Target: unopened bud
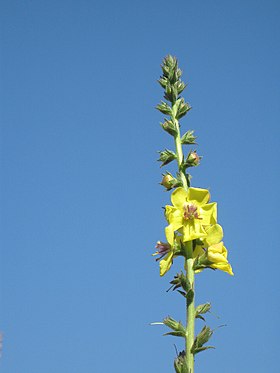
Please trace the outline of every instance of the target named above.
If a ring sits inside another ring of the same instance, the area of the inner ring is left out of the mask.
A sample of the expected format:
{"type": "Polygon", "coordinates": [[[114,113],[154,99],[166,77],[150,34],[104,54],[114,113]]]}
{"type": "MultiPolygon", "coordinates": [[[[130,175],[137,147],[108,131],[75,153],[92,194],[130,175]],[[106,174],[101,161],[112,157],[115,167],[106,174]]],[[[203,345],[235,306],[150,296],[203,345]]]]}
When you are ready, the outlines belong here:
{"type": "Polygon", "coordinates": [[[177,357],[174,362],[174,366],[176,373],[188,373],[189,371],[186,360],[185,351],[181,351],[177,357]]]}
{"type": "Polygon", "coordinates": [[[171,162],[177,158],[177,156],[173,151],[166,149],[164,151],[160,151],[159,153],[160,155],[160,159],[159,157],[158,161],[162,162],[161,167],[165,165],[166,165],[171,162]]]}
{"type": "Polygon", "coordinates": [[[175,123],[171,120],[166,120],[165,122],[161,124],[162,128],[171,135],[174,136],[176,136],[178,133],[178,131],[175,123]]]}
{"type": "Polygon", "coordinates": [[[164,175],[162,180],[160,184],[166,188],[168,190],[170,190],[172,188],[174,180],[175,181],[176,181],[172,175],[168,173],[164,175]]]}
{"type": "Polygon", "coordinates": [[[193,135],[194,131],[190,130],[188,131],[182,136],[181,141],[182,144],[187,144],[185,145],[192,144],[196,144],[195,139],[196,141],[196,137],[193,135]]]}
{"type": "Polygon", "coordinates": [[[200,161],[200,158],[196,152],[197,151],[194,151],[190,153],[188,158],[188,162],[189,161],[195,166],[199,165],[200,161]]]}
{"type": "Polygon", "coordinates": [[[184,164],[184,165],[186,168],[190,167],[194,167],[199,165],[200,163],[201,157],[195,152],[197,151],[191,151],[188,155],[186,160],[184,164]]]}

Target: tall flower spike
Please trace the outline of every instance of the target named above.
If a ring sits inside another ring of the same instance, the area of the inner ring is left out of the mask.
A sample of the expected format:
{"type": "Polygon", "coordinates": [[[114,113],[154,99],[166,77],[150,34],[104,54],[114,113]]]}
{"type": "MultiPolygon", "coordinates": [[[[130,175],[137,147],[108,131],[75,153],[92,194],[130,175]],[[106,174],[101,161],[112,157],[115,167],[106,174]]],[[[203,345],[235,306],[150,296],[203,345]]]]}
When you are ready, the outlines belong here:
{"type": "Polygon", "coordinates": [[[165,217],[168,223],[165,229],[167,244],[159,241],[156,246],[157,251],[154,255],[158,255],[161,277],[171,269],[174,259],[179,256],[184,257],[184,265],[185,273],[181,272],[174,277],[170,289],[177,290],[186,299],[186,326],[168,316],[163,323],[173,330],[165,334],[184,338],[185,348],[177,357],[174,362],[175,373],[194,373],[194,357],[197,353],[213,347],[204,345],[214,333],[206,324],[199,334],[195,336],[195,322],[196,318],[204,319],[204,315],[210,310],[210,303],[205,303],[195,308],[195,274],[206,268],[218,269],[233,275],[232,269],[227,259],[227,251],[223,243],[223,231],[221,226],[217,224],[217,203],[210,202],[210,192],[206,189],[194,188],[190,186],[191,176],[187,171],[192,167],[199,166],[201,157],[192,149],[185,153],[182,147],[196,144],[196,137],[193,130],[186,130],[182,137],[180,121],[192,107],[180,96],[186,85],[181,79],[182,72],[179,68],[177,59],[169,55],[163,59],[162,72],[159,82],[163,88],[165,101],[161,101],[157,108],[165,116],[161,126],[166,133],[174,138],[175,151],[166,149],[160,153],[161,168],[176,160],[178,168],[175,177],[168,172],[164,173],[161,184],[167,191],[172,190],[171,199],[172,205],[165,205],[165,217]]]}

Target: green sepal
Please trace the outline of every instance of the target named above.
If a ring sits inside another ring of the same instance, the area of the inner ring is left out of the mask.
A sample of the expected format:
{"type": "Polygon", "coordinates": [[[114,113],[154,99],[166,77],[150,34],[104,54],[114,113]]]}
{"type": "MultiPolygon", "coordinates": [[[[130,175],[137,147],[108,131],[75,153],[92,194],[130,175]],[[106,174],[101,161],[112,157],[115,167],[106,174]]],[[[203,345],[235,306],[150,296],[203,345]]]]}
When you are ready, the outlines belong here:
{"type": "Polygon", "coordinates": [[[215,348],[212,346],[204,346],[204,344],[208,342],[211,337],[213,333],[213,329],[212,331],[211,328],[207,326],[204,326],[201,331],[196,337],[193,345],[191,349],[191,352],[194,354],[198,353],[202,351],[211,348],[215,348]]]}
{"type": "Polygon", "coordinates": [[[217,269],[209,267],[214,263],[210,261],[209,261],[207,257],[207,250],[203,255],[196,257],[195,262],[194,260],[193,268],[195,271],[198,270],[202,270],[206,268],[209,268],[214,271],[217,269]]]}
{"type": "Polygon", "coordinates": [[[185,145],[189,145],[196,144],[195,140],[196,140],[197,137],[193,136],[194,131],[192,130],[190,130],[186,132],[181,138],[181,143],[185,145]]]}
{"type": "Polygon", "coordinates": [[[177,158],[177,156],[173,151],[166,149],[163,151],[161,151],[159,152],[160,156],[158,160],[158,161],[162,162],[161,166],[162,168],[165,164],[166,165],[171,162],[177,158]]]}
{"type": "MultiPolygon", "coordinates": [[[[178,181],[178,185],[175,186],[177,187],[185,185],[183,183],[182,177],[179,171],[176,175],[178,181]]],[[[187,175],[185,175],[186,177],[187,179],[187,175]]]]}
{"type": "Polygon", "coordinates": [[[205,318],[200,315],[197,315],[196,318],[203,320],[205,322],[206,322],[205,318]]]}
{"type": "Polygon", "coordinates": [[[185,339],[186,335],[186,329],[182,324],[181,322],[178,322],[174,319],[172,317],[168,316],[163,321],[164,324],[168,327],[174,331],[170,332],[169,332],[163,335],[170,335],[184,337],[185,339]]]}
{"type": "Polygon", "coordinates": [[[168,115],[172,115],[172,109],[166,102],[162,101],[161,102],[161,103],[156,106],[157,107],[155,108],[164,114],[168,115]]]}
{"type": "Polygon", "coordinates": [[[174,331],[172,332],[168,332],[162,335],[165,336],[172,336],[181,337],[185,338],[185,333],[184,333],[180,331],[174,331]]]}
{"type": "Polygon", "coordinates": [[[196,354],[203,351],[210,349],[215,349],[215,347],[213,346],[205,346],[203,347],[197,348],[195,354],[196,354]]]}

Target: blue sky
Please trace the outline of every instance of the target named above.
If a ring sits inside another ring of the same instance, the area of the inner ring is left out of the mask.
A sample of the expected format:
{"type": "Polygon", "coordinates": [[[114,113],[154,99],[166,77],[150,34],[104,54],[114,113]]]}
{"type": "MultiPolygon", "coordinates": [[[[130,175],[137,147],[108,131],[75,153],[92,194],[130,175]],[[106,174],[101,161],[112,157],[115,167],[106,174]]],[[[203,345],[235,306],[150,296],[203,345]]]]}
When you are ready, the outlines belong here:
{"type": "MultiPolygon", "coordinates": [[[[279,27],[280,7],[278,1],[176,1],[74,1],[10,0],[1,2],[1,172],[1,329],[5,335],[1,363],[4,373],[44,373],[173,372],[174,342],[181,349],[182,341],[162,336],[166,329],[148,326],[150,322],[161,320],[167,315],[184,320],[184,302],[177,294],[164,292],[182,263],[178,260],[166,277],[160,279],[157,265],[151,256],[156,241],[164,238],[164,220],[162,207],[169,202],[169,195],[158,186],[162,171],[156,161],[158,150],[173,146],[171,139],[159,126],[162,115],[153,109],[163,96],[158,82],[162,58],[169,53],[177,56],[188,86],[183,96],[194,108],[182,122],[182,129],[194,129],[198,137],[198,153],[204,156],[201,166],[193,170],[192,186],[210,189],[213,201],[219,202],[219,221],[224,227],[225,239],[235,276],[209,271],[197,276],[197,303],[212,301],[214,315],[208,316],[208,323],[213,329],[224,323],[227,327],[217,329],[211,342],[217,348],[197,355],[196,373],[258,373],[278,371],[279,252],[277,239],[279,202],[279,64],[279,27]]],[[[198,329],[204,325],[198,320],[198,329]]]]}

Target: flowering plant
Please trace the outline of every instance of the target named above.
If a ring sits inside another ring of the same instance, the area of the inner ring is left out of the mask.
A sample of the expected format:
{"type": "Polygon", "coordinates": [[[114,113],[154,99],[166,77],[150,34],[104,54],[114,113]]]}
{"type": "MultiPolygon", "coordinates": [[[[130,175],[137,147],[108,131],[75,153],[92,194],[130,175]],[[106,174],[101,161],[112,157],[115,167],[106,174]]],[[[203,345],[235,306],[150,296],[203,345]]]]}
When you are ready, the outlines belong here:
{"type": "Polygon", "coordinates": [[[179,120],[186,115],[191,108],[189,104],[180,96],[187,85],[181,80],[182,71],[178,68],[177,58],[168,55],[162,62],[162,75],[158,81],[164,90],[164,100],[156,108],[167,117],[161,125],[164,130],[174,138],[175,152],[167,149],[159,152],[159,159],[162,167],[173,161],[177,161],[178,171],[175,177],[169,171],[164,174],[161,184],[167,191],[171,191],[171,205],[165,205],[165,217],[168,224],[165,229],[166,242],[158,241],[156,245],[157,250],[153,255],[158,256],[160,271],[160,276],[164,276],[171,268],[176,257],[183,256],[185,263],[184,268],[186,272],[177,273],[171,283],[173,290],[177,290],[186,300],[186,326],[170,317],[165,318],[162,323],[172,330],[166,334],[185,338],[185,349],[175,358],[174,365],[176,373],[194,373],[194,357],[197,353],[213,347],[205,345],[214,333],[206,324],[195,337],[195,320],[199,318],[205,321],[204,314],[210,311],[211,303],[206,303],[195,307],[195,275],[208,268],[215,270],[219,269],[233,276],[232,268],[227,259],[227,251],[223,242],[223,229],[217,222],[217,202],[210,202],[210,194],[208,190],[189,186],[191,178],[189,168],[199,166],[201,158],[194,149],[185,156],[183,152],[183,145],[196,145],[194,131],[189,130],[181,136],[179,120]]]}

